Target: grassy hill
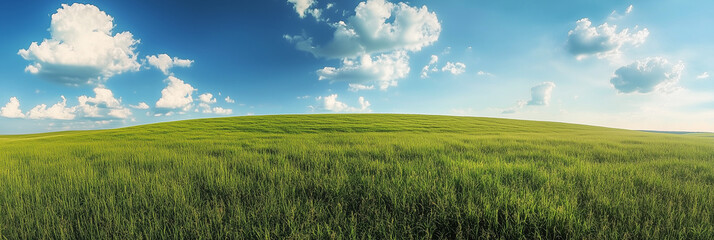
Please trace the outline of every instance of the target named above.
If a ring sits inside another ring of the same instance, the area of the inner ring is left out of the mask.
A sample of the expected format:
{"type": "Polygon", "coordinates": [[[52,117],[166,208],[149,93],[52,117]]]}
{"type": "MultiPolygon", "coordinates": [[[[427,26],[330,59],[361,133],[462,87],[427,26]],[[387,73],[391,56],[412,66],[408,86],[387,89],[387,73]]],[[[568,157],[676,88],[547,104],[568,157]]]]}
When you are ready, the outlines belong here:
{"type": "Polygon", "coordinates": [[[156,124],[111,130],[67,132],[14,136],[0,136],[0,239],[73,238],[109,239],[176,238],[325,239],[384,238],[626,239],[671,238],[714,239],[714,138],[641,132],[559,123],[464,117],[371,114],[367,115],[305,115],[259,116],[194,120],[156,124]]]}

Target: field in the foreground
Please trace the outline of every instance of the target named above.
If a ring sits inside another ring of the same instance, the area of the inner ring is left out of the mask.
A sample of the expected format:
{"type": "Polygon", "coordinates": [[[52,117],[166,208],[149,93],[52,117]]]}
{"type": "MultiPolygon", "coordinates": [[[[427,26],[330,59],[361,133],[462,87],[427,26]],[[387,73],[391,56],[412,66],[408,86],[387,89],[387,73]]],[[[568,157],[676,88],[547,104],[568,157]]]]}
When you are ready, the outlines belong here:
{"type": "Polygon", "coordinates": [[[72,238],[103,239],[179,238],[320,239],[389,238],[617,239],[714,239],[714,138],[639,132],[568,124],[481,118],[407,115],[288,115],[195,120],[98,131],[67,132],[17,136],[0,136],[0,239],[72,238]]]}

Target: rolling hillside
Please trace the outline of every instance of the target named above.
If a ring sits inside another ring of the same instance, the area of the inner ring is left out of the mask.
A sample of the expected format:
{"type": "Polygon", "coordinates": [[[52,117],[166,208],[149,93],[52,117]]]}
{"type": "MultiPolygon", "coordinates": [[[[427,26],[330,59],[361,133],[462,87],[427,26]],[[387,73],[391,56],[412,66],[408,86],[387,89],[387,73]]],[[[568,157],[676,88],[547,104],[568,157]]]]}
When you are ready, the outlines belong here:
{"type": "Polygon", "coordinates": [[[467,117],[368,114],[364,115],[304,115],[258,116],[180,121],[109,130],[66,132],[0,137],[0,239],[75,238],[111,239],[174,238],[321,239],[392,238],[619,239],[675,238],[696,239],[714,239],[714,138],[633,131],[558,123],[467,117]]]}

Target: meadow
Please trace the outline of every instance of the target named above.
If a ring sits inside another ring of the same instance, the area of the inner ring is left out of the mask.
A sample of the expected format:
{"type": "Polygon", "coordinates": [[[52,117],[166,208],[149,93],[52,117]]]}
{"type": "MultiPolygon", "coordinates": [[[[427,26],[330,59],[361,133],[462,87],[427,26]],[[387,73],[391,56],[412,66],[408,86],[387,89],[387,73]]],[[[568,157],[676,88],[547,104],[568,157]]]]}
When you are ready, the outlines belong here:
{"type": "Polygon", "coordinates": [[[107,130],[63,132],[27,135],[0,136],[0,239],[226,239],[572,239],[714,239],[714,138],[706,134],[683,135],[644,132],[559,123],[470,117],[365,114],[361,115],[304,115],[254,116],[181,121],[107,130]]]}

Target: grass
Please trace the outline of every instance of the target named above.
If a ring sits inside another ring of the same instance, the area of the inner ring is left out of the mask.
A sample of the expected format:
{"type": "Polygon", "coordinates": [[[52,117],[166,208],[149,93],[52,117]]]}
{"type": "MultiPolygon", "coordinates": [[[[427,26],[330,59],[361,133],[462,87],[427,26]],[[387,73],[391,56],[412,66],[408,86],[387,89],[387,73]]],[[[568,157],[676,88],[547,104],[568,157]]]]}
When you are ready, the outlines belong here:
{"type": "Polygon", "coordinates": [[[67,132],[14,136],[0,136],[0,239],[37,239],[41,238],[94,239],[202,238],[293,239],[394,239],[413,238],[474,239],[714,239],[714,138],[641,132],[559,123],[464,117],[371,114],[367,115],[306,115],[260,116],[195,120],[147,125],[113,130],[67,132]]]}
{"type": "Polygon", "coordinates": [[[687,135],[692,136],[705,137],[714,138],[714,133],[691,133],[687,135]]]}

